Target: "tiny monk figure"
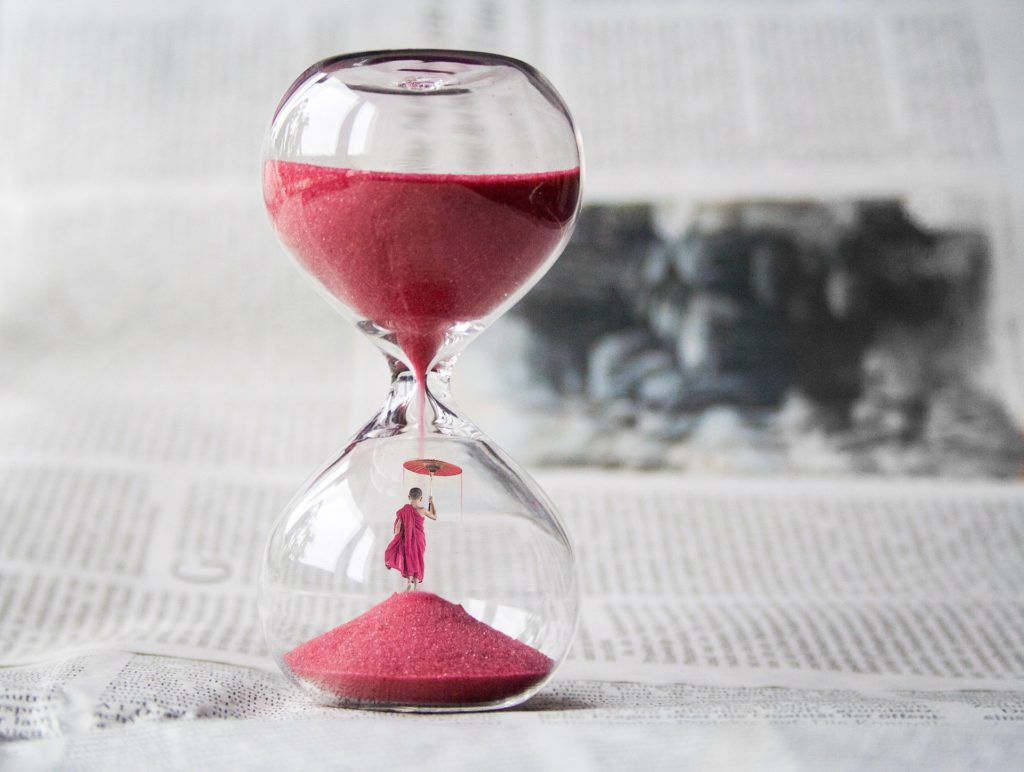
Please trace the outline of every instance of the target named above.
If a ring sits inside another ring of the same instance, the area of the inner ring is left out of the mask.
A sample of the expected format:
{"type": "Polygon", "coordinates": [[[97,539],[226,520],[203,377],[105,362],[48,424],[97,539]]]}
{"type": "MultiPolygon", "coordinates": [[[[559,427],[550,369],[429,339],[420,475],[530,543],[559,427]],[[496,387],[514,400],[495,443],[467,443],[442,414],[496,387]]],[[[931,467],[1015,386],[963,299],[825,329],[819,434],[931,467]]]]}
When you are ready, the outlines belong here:
{"type": "Polygon", "coordinates": [[[385,551],[385,565],[400,572],[402,576],[408,580],[405,590],[416,590],[418,583],[422,582],[424,573],[424,556],[426,544],[424,525],[424,516],[437,520],[437,514],[432,496],[430,495],[427,508],[421,507],[423,494],[420,488],[414,487],[409,490],[408,503],[397,511],[394,526],[394,536],[385,551]]]}

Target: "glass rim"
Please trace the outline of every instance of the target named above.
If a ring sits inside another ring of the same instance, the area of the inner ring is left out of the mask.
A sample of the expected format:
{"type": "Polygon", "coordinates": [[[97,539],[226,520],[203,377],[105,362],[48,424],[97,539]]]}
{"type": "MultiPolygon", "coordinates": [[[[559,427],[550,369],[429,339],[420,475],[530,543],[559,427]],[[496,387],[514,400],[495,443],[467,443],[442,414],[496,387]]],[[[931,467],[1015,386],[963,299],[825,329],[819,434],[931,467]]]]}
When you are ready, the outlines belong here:
{"type": "MultiPolygon", "coordinates": [[[[547,98],[568,114],[564,101],[551,82],[535,67],[527,62],[508,55],[491,52],[467,49],[423,48],[396,48],[392,49],[374,49],[337,54],[320,60],[309,66],[298,75],[283,95],[273,113],[274,120],[290,98],[315,74],[330,74],[344,69],[402,60],[408,58],[426,61],[447,62],[488,66],[509,66],[522,72],[544,92],[547,98]]],[[[398,96],[415,96],[419,97],[445,93],[424,91],[401,91],[397,90],[386,92],[398,96]]]]}

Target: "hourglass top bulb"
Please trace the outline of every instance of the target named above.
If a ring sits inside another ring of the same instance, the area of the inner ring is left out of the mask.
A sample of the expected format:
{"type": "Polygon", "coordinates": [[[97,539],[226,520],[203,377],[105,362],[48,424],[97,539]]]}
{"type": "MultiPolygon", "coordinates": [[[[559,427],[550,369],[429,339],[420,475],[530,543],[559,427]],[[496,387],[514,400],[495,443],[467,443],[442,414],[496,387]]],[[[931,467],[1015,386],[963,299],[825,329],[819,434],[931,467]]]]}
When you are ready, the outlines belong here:
{"type": "Polygon", "coordinates": [[[542,275],[569,235],[580,201],[579,145],[569,116],[551,86],[528,65],[491,54],[413,51],[342,57],[315,65],[282,102],[270,129],[263,172],[263,191],[268,212],[282,242],[302,266],[343,309],[361,321],[370,321],[378,337],[387,338],[414,373],[423,374],[443,353],[450,354],[474,324],[478,328],[506,308],[542,275]]]}

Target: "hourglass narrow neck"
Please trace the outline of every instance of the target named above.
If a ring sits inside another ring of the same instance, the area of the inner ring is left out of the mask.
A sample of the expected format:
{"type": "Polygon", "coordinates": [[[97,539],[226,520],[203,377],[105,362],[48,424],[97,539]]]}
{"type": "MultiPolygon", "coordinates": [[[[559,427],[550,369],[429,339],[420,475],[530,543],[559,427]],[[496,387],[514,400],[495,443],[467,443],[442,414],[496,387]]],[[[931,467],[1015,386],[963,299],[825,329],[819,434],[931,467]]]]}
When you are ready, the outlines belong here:
{"type": "Polygon", "coordinates": [[[451,361],[444,362],[426,373],[422,392],[413,372],[398,360],[388,357],[392,375],[391,386],[384,402],[373,421],[360,432],[359,438],[388,437],[422,431],[424,435],[436,434],[448,436],[476,437],[480,434],[473,424],[461,416],[450,394],[451,361]]]}

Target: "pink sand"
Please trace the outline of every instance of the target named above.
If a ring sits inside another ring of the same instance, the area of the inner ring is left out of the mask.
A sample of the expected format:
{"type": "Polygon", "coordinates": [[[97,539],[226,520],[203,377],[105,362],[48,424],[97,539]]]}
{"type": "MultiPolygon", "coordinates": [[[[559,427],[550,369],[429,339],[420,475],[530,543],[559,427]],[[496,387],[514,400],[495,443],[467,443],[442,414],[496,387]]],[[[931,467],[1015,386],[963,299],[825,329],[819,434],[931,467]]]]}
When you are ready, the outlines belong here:
{"type": "Polygon", "coordinates": [[[470,616],[463,608],[427,591],[397,592],[358,617],[299,646],[285,655],[285,662],[295,675],[339,696],[356,701],[412,705],[433,705],[482,704],[495,702],[520,693],[545,678],[556,664],[550,657],[470,616]]]}
{"type": "Polygon", "coordinates": [[[335,296],[369,319],[394,332],[417,377],[422,378],[452,325],[485,317],[527,281],[550,256],[567,229],[575,211],[580,189],[578,168],[532,174],[464,175],[398,173],[334,168],[284,161],[267,161],[263,174],[265,205],[280,236],[307,269],[335,296]]]}

